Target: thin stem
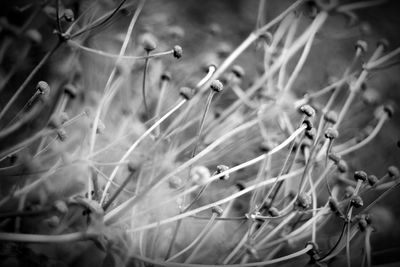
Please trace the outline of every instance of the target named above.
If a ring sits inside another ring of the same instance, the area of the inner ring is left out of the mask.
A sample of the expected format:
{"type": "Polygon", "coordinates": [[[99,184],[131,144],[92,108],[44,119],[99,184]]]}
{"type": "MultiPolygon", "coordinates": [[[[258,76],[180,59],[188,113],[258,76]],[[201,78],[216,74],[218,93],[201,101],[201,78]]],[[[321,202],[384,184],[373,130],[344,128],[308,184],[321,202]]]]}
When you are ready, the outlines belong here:
{"type": "Polygon", "coordinates": [[[58,41],[53,47],[52,49],[47,52],[41,60],[35,67],[24,81],[9,100],[1,111],[0,114],[0,120],[2,119],[11,106],[12,106],[19,96],[37,73],[44,65],[56,50],[60,47],[63,42],[62,41],[58,41]]]}
{"type": "MultiPolygon", "coordinates": [[[[187,100],[183,99],[174,107],[161,118],[156,122],[143,134],[135,141],[122,157],[120,160],[120,162],[126,161],[129,156],[136,147],[155,129],[164,121],[180,108],[187,100]]],[[[104,202],[107,192],[119,169],[120,165],[117,165],[114,169],[109,178],[109,180],[106,185],[104,189],[102,197],[100,201],[100,205],[104,202]]]]}
{"type": "Polygon", "coordinates": [[[80,232],[66,234],[58,235],[44,235],[30,234],[8,233],[0,232],[0,240],[5,241],[17,242],[32,243],[58,243],[75,242],[80,241],[89,240],[99,235],[98,233],[94,233],[80,232]]]}
{"type": "MultiPolygon", "coordinates": [[[[146,99],[146,76],[149,63],[149,59],[148,57],[145,59],[144,72],[143,70],[142,88],[142,94],[143,102],[145,110],[145,115],[146,119],[149,118],[150,115],[148,105],[146,99]]],[[[147,50],[147,56],[149,56],[150,53],[147,50]]]]}

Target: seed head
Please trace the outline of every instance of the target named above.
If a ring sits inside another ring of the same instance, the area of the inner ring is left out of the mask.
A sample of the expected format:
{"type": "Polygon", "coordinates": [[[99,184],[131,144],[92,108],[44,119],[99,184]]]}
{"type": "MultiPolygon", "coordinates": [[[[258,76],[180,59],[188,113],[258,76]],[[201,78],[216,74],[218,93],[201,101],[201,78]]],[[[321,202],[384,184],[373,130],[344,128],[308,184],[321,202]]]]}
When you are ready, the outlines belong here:
{"type": "Polygon", "coordinates": [[[384,112],[386,112],[389,119],[390,118],[392,117],[394,113],[394,109],[393,105],[389,104],[385,105],[383,108],[384,112]]]}
{"type": "MultiPolygon", "coordinates": [[[[228,166],[224,165],[218,165],[217,168],[216,174],[219,174],[228,170],[229,168],[228,166]]],[[[229,178],[229,174],[227,174],[225,175],[220,177],[219,179],[222,180],[228,180],[229,178]]]]}
{"type": "Polygon", "coordinates": [[[211,176],[209,169],[204,166],[196,166],[194,167],[193,167],[190,173],[190,176],[193,182],[199,185],[203,185],[206,184],[211,176]]]}
{"type": "Polygon", "coordinates": [[[356,50],[357,49],[359,49],[364,53],[366,53],[368,49],[368,45],[366,41],[362,40],[358,40],[355,45],[356,50]]]}
{"type": "Polygon", "coordinates": [[[314,108],[313,108],[309,105],[307,104],[300,107],[300,112],[304,114],[309,117],[313,117],[315,116],[315,112],[314,108]]]}
{"type": "Polygon", "coordinates": [[[157,42],[155,36],[149,33],[146,33],[141,36],[141,43],[143,47],[146,52],[150,52],[156,49],[157,45],[157,42]]]}
{"type": "Polygon", "coordinates": [[[333,128],[329,127],[325,132],[325,137],[331,140],[335,139],[337,138],[339,134],[337,130],[333,128]]]}
{"type": "Polygon", "coordinates": [[[195,95],[195,90],[191,88],[187,87],[181,87],[180,90],[180,94],[184,99],[189,100],[195,95]]]}
{"type": "Polygon", "coordinates": [[[351,205],[355,207],[355,208],[359,208],[363,206],[364,203],[363,202],[362,198],[358,195],[354,196],[353,196],[351,200],[351,205]]]}
{"type": "Polygon", "coordinates": [[[373,175],[368,175],[367,179],[370,186],[374,186],[379,180],[378,180],[377,176],[373,175]]]}
{"type": "Polygon", "coordinates": [[[39,94],[45,95],[49,95],[50,91],[50,88],[47,82],[43,81],[39,81],[37,84],[36,89],[41,93],[39,94]]]}
{"type": "Polygon", "coordinates": [[[328,111],[328,112],[324,114],[324,120],[329,123],[334,124],[337,122],[338,117],[336,112],[332,111],[328,111]]]}
{"type": "Polygon", "coordinates": [[[223,209],[219,206],[213,206],[212,209],[212,213],[218,214],[217,215],[219,218],[223,213],[223,209]]]}
{"type": "Polygon", "coordinates": [[[390,178],[395,179],[399,178],[400,174],[399,169],[395,166],[389,166],[387,171],[390,178]]]}
{"type": "Polygon", "coordinates": [[[74,12],[70,9],[65,9],[64,12],[64,16],[65,20],[69,22],[73,22],[75,19],[74,12]]]}
{"type": "Polygon", "coordinates": [[[306,131],[310,131],[313,127],[313,126],[312,122],[308,119],[304,119],[302,124],[306,125],[306,131]]]}
{"type": "Polygon", "coordinates": [[[313,128],[310,130],[305,132],[305,135],[308,139],[313,140],[314,140],[315,136],[316,136],[317,132],[315,128],[313,128]]]}
{"type": "Polygon", "coordinates": [[[175,45],[173,49],[173,56],[178,59],[180,59],[181,58],[183,54],[183,50],[181,46],[177,45],[175,45]]]}
{"type": "Polygon", "coordinates": [[[354,175],[354,179],[357,181],[359,180],[363,182],[367,181],[367,177],[368,177],[366,173],[367,172],[361,171],[355,171],[354,175]]]}
{"type": "Polygon", "coordinates": [[[383,38],[384,39],[380,39],[377,43],[378,48],[380,46],[382,46],[384,49],[385,52],[387,50],[389,46],[389,42],[388,40],[383,38]]]}
{"type": "Polygon", "coordinates": [[[342,159],[337,163],[337,167],[340,173],[344,173],[348,171],[348,166],[346,162],[342,159]]]}
{"type": "Polygon", "coordinates": [[[170,81],[171,79],[171,73],[167,71],[166,71],[162,73],[161,78],[162,81],[170,81]]]}
{"type": "Polygon", "coordinates": [[[215,80],[211,82],[210,88],[215,92],[221,92],[223,89],[223,85],[219,80],[215,80]]]}
{"type": "Polygon", "coordinates": [[[74,99],[77,95],[77,89],[74,85],[70,84],[66,84],[68,85],[65,85],[64,89],[64,93],[67,95],[72,99],[74,99]]]}
{"type": "Polygon", "coordinates": [[[298,195],[296,202],[296,206],[302,209],[306,209],[310,207],[312,203],[312,200],[310,196],[305,193],[302,193],[298,195]]]}

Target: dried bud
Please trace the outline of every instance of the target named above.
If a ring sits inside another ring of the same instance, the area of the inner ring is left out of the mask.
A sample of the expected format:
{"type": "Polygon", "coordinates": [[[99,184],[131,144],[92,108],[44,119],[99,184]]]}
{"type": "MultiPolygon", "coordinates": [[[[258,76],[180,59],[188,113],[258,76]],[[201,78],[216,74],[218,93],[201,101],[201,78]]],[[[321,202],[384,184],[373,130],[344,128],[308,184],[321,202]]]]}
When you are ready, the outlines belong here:
{"type": "Polygon", "coordinates": [[[312,203],[312,200],[310,196],[304,193],[302,193],[298,195],[296,202],[296,206],[302,209],[306,209],[310,207],[312,203]]]}
{"type": "Polygon", "coordinates": [[[36,89],[41,93],[39,94],[45,95],[49,95],[50,91],[50,88],[47,82],[43,81],[39,81],[37,84],[36,89]]]}
{"type": "Polygon", "coordinates": [[[173,49],[173,56],[178,59],[180,59],[181,58],[183,54],[183,50],[181,46],[177,45],[175,45],[173,49]]]}
{"type": "Polygon", "coordinates": [[[69,22],[73,22],[75,19],[74,12],[70,9],[65,9],[64,12],[64,16],[65,20],[69,22]]]}
{"type": "MultiPolygon", "coordinates": [[[[218,165],[217,168],[216,174],[219,174],[228,170],[229,168],[228,166],[224,165],[218,165]]],[[[222,180],[228,180],[229,178],[229,174],[227,174],[225,175],[220,177],[219,179],[222,180]]]]}
{"type": "Polygon", "coordinates": [[[325,133],[325,137],[331,140],[335,139],[337,138],[339,134],[337,130],[333,128],[330,127],[326,129],[325,133]]]}
{"type": "Polygon", "coordinates": [[[393,105],[389,104],[385,105],[383,108],[384,112],[386,112],[389,119],[390,118],[392,117],[394,113],[394,109],[393,105]]]}
{"type": "Polygon", "coordinates": [[[244,70],[241,66],[237,65],[234,65],[232,68],[232,72],[236,77],[240,79],[243,78],[244,74],[245,76],[245,72],[244,70]]]}
{"type": "Polygon", "coordinates": [[[162,72],[161,79],[163,81],[170,81],[171,79],[171,73],[167,71],[163,73],[162,72]]]}
{"type": "Polygon", "coordinates": [[[211,82],[210,88],[215,92],[221,92],[223,89],[223,85],[219,80],[215,80],[211,82]]]}
{"type": "Polygon", "coordinates": [[[300,107],[301,114],[302,113],[306,115],[306,116],[311,117],[315,116],[315,112],[314,108],[313,108],[309,105],[307,104],[300,107]]]}
{"type": "Polygon", "coordinates": [[[378,179],[375,175],[369,175],[367,179],[370,186],[374,186],[379,180],[378,179]]]}
{"type": "Polygon", "coordinates": [[[400,174],[399,169],[395,166],[389,166],[387,171],[390,178],[395,179],[399,178],[400,174]]]}
{"type": "Polygon", "coordinates": [[[316,129],[314,128],[313,128],[310,130],[305,132],[305,135],[308,139],[313,140],[314,140],[317,133],[316,129]]]}
{"type": "Polygon", "coordinates": [[[346,162],[342,159],[337,163],[337,167],[339,171],[339,172],[344,173],[348,171],[348,166],[346,162]]]}
{"type": "Polygon", "coordinates": [[[68,85],[65,85],[64,89],[64,93],[67,95],[72,99],[76,97],[77,95],[77,91],[78,91],[76,87],[75,86],[71,84],[66,84],[68,85]]]}
{"type": "Polygon", "coordinates": [[[180,90],[180,94],[184,99],[189,100],[195,95],[195,90],[191,88],[187,87],[181,87],[180,90]]]}
{"type": "Polygon", "coordinates": [[[355,47],[356,49],[360,49],[363,53],[366,53],[368,49],[368,46],[366,41],[362,40],[358,40],[356,43],[355,47]]]}
{"type": "Polygon", "coordinates": [[[306,130],[309,131],[313,128],[313,125],[311,121],[307,119],[305,119],[302,124],[304,124],[306,126],[306,130]]]}
{"type": "Polygon", "coordinates": [[[149,33],[146,33],[141,36],[141,43],[143,47],[146,52],[150,52],[156,49],[157,45],[156,43],[157,43],[156,39],[153,35],[149,33]]]}
{"type": "Polygon", "coordinates": [[[389,42],[388,40],[383,38],[384,39],[380,39],[377,43],[378,48],[380,46],[382,46],[384,49],[385,52],[387,50],[389,46],[389,42]]]}
{"type": "Polygon", "coordinates": [[[359,180],[363,182],[367,181],[367,176],[366,172],[362,171],[356,171],[354,174],[354,178],[357,182],[359,180]]]}
{"type": "Polygon", "coordinates": [[[57,131],[57,135],[60,140],[61,142],[62,140],[62,142],[66,140],[68,136],[67,132],[64,130],[66,129],[60,128],[57,131]]]}
{"type": "Polygon", "coordinates": [[[355,196],[353,196],[351,200],[351,205],[356,208],[359,208],[363,206],[363,201],[361,197],[357,195],[355,196]]]}
{"type": "Polygon", "coordinates": [[[328,112],[324,114],[324,120],[329,123],[334,124],[337,122],[338,117],[336,112],[334,111],[328,111],[328,112]]]}
{"type": "Polygon", "coordinates": [[[218,214],[217,215],[218,217],[222,215],[223,213],[223,209],[219,206],[213,206],[212,209],[212,213],[218,214]]]}

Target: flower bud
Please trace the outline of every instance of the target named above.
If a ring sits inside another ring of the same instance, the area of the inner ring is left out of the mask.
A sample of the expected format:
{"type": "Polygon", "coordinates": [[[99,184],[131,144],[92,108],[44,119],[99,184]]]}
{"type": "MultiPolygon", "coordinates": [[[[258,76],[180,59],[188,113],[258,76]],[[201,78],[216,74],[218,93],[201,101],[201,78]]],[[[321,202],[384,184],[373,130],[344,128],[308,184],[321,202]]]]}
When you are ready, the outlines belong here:
{"type": "MultiPolygon", "coordinates": [[[[218,165],[217,168],[216,174],[219,174],[228,170],[229,168],[228,166],[224,165],[218,165]]],[[[229,178],[229,174],[227,174],[225,175],[220,177],[219,179],[222,180],[228,180],[229,178]]]]}
{"type": "Polygon", "coordinates": [[[369,175],[367,178],[368,182],[370,186],[374,186],[379,180],[378,179],[375,175],[369,175]]]}
{"type": "Polygon", "coordinates": [[[187,87],[181,87],[180,90],[180,94],[184,99],[189,100],[195,95],[195,90],[191,88],[187,87]]]}
{"type": "Polygon", "coordinates": [[[399,178],[400,174],[399,169],[395,166],[389,166],[387,171],[390,178],[395,179],[399,178]]]}
{"type": "Polygon", "coordinates": [[[150,52],[156,49],[157,45],[156,42],[157,42],[155,37],[151,34],[150,33],[146,33],[141,36],[141,43],[143,47],[146,52],[150,52]]]}
{"type": "Polygon", "coordinates": [[[44,95],[48,95],[50,92],[50,88],[47,82],[43,81],[39,81],[37,84],[36,88],[40,93],[40,94],[44,95]]]}

